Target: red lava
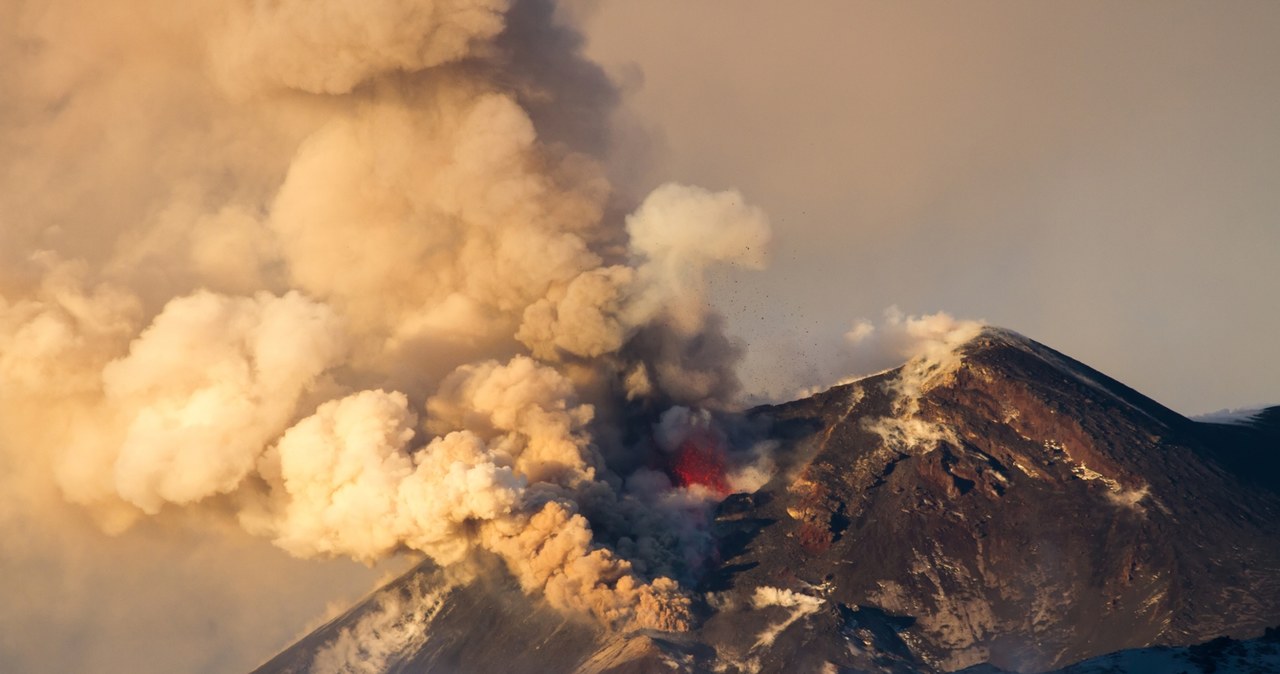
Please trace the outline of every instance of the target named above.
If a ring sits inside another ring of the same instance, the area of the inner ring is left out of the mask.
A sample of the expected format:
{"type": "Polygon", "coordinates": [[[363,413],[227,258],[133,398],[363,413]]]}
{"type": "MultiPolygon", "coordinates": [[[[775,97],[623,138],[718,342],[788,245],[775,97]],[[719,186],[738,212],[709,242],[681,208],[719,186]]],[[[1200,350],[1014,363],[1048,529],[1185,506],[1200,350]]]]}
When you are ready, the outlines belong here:
{"type": "Polygon", "coordinates": [[[722,451],[714,437],[703,433],[693,433],[677,449],[672,460],[671,469],[674,478],[680,486],[702,485],[723,497],[731,492],[725,476],[726,465],[722,451]]]}

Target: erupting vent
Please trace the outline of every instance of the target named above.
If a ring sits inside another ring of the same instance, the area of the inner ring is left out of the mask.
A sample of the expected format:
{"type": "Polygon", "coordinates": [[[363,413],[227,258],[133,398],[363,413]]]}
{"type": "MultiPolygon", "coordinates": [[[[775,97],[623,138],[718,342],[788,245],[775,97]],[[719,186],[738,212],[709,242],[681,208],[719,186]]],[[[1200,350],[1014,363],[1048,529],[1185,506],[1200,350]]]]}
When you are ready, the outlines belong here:
{"type": "Polygon", "coordinates": [[[680,444],[674,455],[671,468],[672,476],[680,486],[700,485],[712,490],[722,496],[727,495],[730,490],[725,474],[726,464],[722,449],[717,440],[709,434],[701,433],[692,435],[680,444]]]}

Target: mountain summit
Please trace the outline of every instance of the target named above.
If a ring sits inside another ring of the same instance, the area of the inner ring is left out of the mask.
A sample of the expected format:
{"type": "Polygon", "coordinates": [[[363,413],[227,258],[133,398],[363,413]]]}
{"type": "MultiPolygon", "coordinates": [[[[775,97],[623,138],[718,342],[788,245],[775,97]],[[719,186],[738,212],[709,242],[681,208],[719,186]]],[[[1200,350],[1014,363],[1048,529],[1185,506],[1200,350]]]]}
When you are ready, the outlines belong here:
{"type": "Polygon", "coordinates": [[[258,673],[345,671],[396,672],[944,672],[984,663],[1009,671],[1045,671],[1114,651],[1157,645],[1190,645],[1223,636],[1252,638],[1280,620],[1280,425],[1275,407],[1242,426],[1193,422],[1095,370],[1013,332],[988,327],[960,346],[914,359],[899,368],[830,389],[806,399],[751,410],[749,420],[777,441],[775,477],[755,493],[730,495],[719,506],[713,528],[719,554],[696,588],[694,628],[687,632],[615,632],[555,611],[525,594],[498,568],[469,579],[454,578],[425,563],[263,665],[258,673]]]}

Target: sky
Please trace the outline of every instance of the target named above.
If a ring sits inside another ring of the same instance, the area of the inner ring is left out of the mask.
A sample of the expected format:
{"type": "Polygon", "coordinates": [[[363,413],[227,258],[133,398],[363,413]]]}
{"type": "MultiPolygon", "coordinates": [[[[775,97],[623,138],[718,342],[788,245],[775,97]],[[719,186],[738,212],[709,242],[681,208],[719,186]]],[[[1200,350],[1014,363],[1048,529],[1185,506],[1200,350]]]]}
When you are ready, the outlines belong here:
{"type": "Polygon", "coordinates": [[[1280,6],[1272,2],[1005,2],[705,1],[604,2],[584,7],[587,51],[626,86],[620,124],[633,130],[613,156],[614,170],[640,187],[672,179],[713,187],[735,186],[770,215],[775,237],[768,269],[723,281],[714,299],[749,349],[745,374],[750,389],[766,397],[783,397],[828,374],[843,333],[858,319],[877,321],[890,305],[910,314],[943,311],[1008,327],[1064,352],[1185,414],[1280,403],[1275,346],[1280,329],[1280,22],[1280,6]]]}
{"type": "MultiPolygon", "coordinates": [[[[733,406],[780,399],[888,364],[849,338],[938,312],[1008,327],[1056,348],[1187,414],[1280,402],[1273,351],[1280,324],[1280,5],[1273,2],[1200,3],[565,0],[558,30],[527,0],[502,34],[504,0],[281,0],[255,13],[248,2],[0,1],[0,184],[0,597],[0,671],[237,672],[252,667],[424,554],[447,564],[475,546],[501,556],[528,586],[564,581],[557,596],[627,616],[637,602],[614,585],[577,582],[556,565],[522,566],[545,539],[572,540],[566,560],[591,552],[572,486],[590,483],[616,438],[588,435],[591,412],[609,419],[611,395],[675,405],[733,406]],[[733,397],[734,341],[742,350],[740,395],[733,397]],[[524,497],[529,483],[560,501],[524,497]],[[466,482],[443,467],[465,465],[466,482]]],[[[654,500],[673,486],[658,474],[608,498],[649,498],[636,526],[668,527],[654,500]]],[[[583,572],[632,579],[626,558],[594,555],[583,572]]],[[[679,594],[655,580],[626,586],[660,605],[679,594]]]]}

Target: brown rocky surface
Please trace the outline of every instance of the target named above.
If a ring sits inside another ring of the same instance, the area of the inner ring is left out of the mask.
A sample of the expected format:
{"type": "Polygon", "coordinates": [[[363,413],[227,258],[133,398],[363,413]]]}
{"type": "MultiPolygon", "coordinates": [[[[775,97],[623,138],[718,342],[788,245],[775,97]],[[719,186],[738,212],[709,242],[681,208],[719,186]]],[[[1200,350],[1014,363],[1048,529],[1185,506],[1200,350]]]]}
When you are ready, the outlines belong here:
{"type": "MultiPolygon", "coordinates": [[[[1115,651],[1162,644],[1187,646],[1225,636],[1250,639],[1280,621],[1280,410],[1269,410],[1245,425],[1195,423],[1076,361],[1009,331],[989,329],[945,358],[916,362],[797,401],[753,410],[748,416],[778,442],[779,473],[758,493],[730,495],[721,505],[714,526],[720,556],[696,589],[699,623],[691,632],[612,634],[553,612],[509,583],[484,581],[447,590],[424,627],[375,672],[513,672],[517,671],[918,672],[953,671],[984,663],[1010,671],[1046,671],[1115,651]]],[[[301,672],[384,603],[373,598],[263,666],[258,672],[301,672]]],[[[444,576],[426,564],[383,591],[405,593],[415,584],[439,588],[444,576]]]]}

